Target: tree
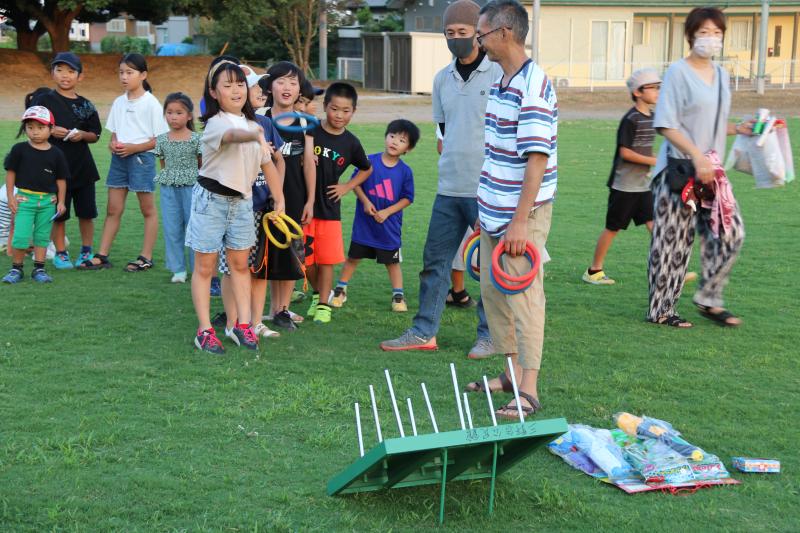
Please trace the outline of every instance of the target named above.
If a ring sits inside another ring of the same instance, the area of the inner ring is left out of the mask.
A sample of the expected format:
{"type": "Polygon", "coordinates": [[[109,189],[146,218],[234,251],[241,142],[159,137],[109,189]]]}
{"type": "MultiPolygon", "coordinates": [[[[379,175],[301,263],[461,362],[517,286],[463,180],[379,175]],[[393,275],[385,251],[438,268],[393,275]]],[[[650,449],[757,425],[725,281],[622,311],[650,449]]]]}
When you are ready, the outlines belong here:
{"type": "Polygon", "coordinates": [[[30,15],[21,9],[16,0],[5,0],[0,2],[0,12],[9,19],[9,22],[15,27],[17,39],[17,49],[27,51],[35,52],[37,49],[37,44],[39,39],[46,31],[43,25],[38,20],[31,28],[31,19],[30,15]]]}

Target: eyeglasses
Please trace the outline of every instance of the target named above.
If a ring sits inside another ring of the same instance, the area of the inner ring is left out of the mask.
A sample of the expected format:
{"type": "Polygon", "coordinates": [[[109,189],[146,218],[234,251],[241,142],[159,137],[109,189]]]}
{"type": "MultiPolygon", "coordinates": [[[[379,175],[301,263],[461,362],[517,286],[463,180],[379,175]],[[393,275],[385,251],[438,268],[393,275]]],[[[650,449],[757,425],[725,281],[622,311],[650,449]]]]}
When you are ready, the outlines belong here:
{"type": "Polygon", "coordinates": [[[482,34],[476,34],[476,39],[479,46],[482,46],[483,42],[483,39],[487,36],[495,32],[504,29],[508,29],[505,27],[499,27],[482,34]]]}
{"type": "Polygon", "coordinates": [[[639,88],[640,91],[649,90],[655,90],[660,91],[661,85],[659,84],[650,84],[648,85],[644,85],[639,88]]]}

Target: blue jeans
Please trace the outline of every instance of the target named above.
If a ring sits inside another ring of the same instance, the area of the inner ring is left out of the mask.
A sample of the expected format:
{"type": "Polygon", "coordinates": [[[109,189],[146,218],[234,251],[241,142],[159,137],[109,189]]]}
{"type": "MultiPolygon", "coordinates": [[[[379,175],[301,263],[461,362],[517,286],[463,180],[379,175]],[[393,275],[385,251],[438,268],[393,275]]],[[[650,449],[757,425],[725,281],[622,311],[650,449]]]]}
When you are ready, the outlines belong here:
{"type": "MultiPolygon", "coordinates": [[[[423,269],[420,273],[419,309],[413,320],[411,331],[416,335],[427,339],[437,334],[445,304],[446,296],[451,284],[450,274],[453,258],[458,251],[466,228],[473,225],[479,216],[476,198],[437,195],[434,202],[423,254],[423,269]]],[[[477,311],[479,321],[477,329],[477,339],[491,339],[485,315],[482,301],[479,300],[477,311]]]]}
{"type": "Polygon", "coordinates": [[[162,225],[165,243],[167,269],[174,273],[193,271],[194,261],[194,253],[185,246],[186,229],[191,214],[192,186],[172,186],[162,185],[160,189],[160,205],[162,217],[162,225]],[[188,268],[185,258],[187,250],[189,255],[188,268]]]}

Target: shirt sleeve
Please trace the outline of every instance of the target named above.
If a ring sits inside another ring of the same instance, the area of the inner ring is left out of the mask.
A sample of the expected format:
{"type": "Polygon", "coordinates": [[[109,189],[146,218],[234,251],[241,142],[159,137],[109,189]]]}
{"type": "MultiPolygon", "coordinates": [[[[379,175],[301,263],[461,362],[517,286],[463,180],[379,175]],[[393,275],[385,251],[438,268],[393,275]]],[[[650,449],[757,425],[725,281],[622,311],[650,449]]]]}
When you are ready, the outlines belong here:
{"type": "Polygon", "coordinates": [[[192,141],[195,145],[196,147],[196,151],[197,155],[202,155],[202,145],[201,141],[202,137],[201,134],[197,133],[198,132],[193,132],[192,135],[192,141]]]}
{"type": "Polygon", "coordinates": [[[209,119],[205,126],[200,143],[205,146],[208,150],[217,151],[220,149],[222,142],[222,138],[227,130],[225,121],[216,116],[209,119]]]}
{"type": "Polygon", "coordinates": [[[117,115],[117,111],[119,108],[118,102],[120,101],[118,97],[113,103],[107,119],[106,125],[106,129],[113,133],[117,133],[119,125],[117,123],[118,120],[117,115]]]}
{"type": "Polygon", "coordinates": [[[4,166],[5,170],[12,170],[17,172],[19,168],[20,158],[20,152],[19,145],[14,145],[6,156],[4,160],[4,166]]]}
{"type": "Polygon", "coordinates": [[[553,127],[556,114],[555,104],[541,96],[532,88],[522,99],[518,120],[516,147],[518,157],[524,157],[530,153],[542,153],[550,155],[552,151],[553,139],[553,127]]]}
{"type": "Polygon", "coordinates": [[[441,77],[438,73],[434,80],[432,92],[433,121],[435,123],[444,123],[445,119],[443,107],[440,100],[441,92],[440,88],[441,82],[441,77]]]}
{"type": "Polygon", "coordinates": [[[626,115],[621,122],[619,128],[618,143],[620,147],[632,149],[635,137],[637,127],[633,120],[626,115]]]}
{"type": "Polygon", "coordinates": [[[353,152],[352,163],[357,169],[362,170],[367,170],[371,168],[371,163],[364,150],[359,140],[353,136],[354,143],[353,152]]]}
{"type": "Polygon", "coordinates": [[[101,136],[102,128],[98,112],[94,105],[86,99],[85,105],[90,106],[92,110],[91,114],[88,118],[86,124],[87,132],[96,134],[99,138],[101,136]]]}
{"type": "Polygon", "coordinates": [[[154,150],[154,154],[159,158],[163,159],[165,154],[163,150],[164,146],[164,139],[162,135],[158,135],[156,139],[154,150]]]}
{"type": "Polygon", "coordinates": [[[412,203],[414,202],[415,192],[414,186],[413,171],[408,167],[404,169],[404,176],[402,185],[402,189],[400,194],[400,198],[406,198],[412,203]]]}
{"type": "Polygon", "coordinates": [[[681,108],[682,100],[681,94],[684,89],[680,80],[680,77],[676,75],[677,62],[665,72],[655,111],[653,126],[655,128],[680,129],[680,119],[678,111],[681,108]]]}
{"type": "Polygon", "coordinates": [[[150,110],[153,136],[154,138],[164,133],[168,132],[169,128],[165,120],[161,106],[157,99],[154,96],[151,100],[150,110]]]}

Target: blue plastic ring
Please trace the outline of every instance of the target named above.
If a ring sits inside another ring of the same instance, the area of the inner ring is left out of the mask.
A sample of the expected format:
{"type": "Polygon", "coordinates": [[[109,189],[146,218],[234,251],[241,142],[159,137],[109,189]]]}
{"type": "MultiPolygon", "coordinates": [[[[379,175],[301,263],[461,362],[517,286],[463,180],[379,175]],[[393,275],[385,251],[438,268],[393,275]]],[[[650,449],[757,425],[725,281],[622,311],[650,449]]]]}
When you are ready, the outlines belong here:
{"type": "MultiPolygon", "coordinates": [[[[516,290],[509,290],[504,288],[500,286],[496,280],[493,270],[490,270],[490,279],[495,288],[500,292],[506,295],[512,295],[521,293],[528,289],[531,283],[529,283],[522,287],[516,290]]],[[[533,263],[528,255],[525,256],[533,266],[533,263]]]]}
{"type": "Polygon", "coordinates": [[[308,114],[296,112],[286,112],[271,118],[275,127],[280,131],[299,133],[303,133],[308,132],[316,128],[320,123],[318,118],[308,114]],[[305,119],[306,125],[299,124],[295,125],[284,125],[280,124],[281,120],[290,118],[295,119],[305,119]]]}
{"type": "Polygon", "coordinates": [[[479,282],[480,280],[480,274],[475,272],[472,266],[472,258],[476,251],[478,252],[478,261],[480,257],[479,247],[480,245],[480,239],[476,239],[474,243],[467,249],[466,262],[465,267],[469,274],[471,278],[479,282]]]}

